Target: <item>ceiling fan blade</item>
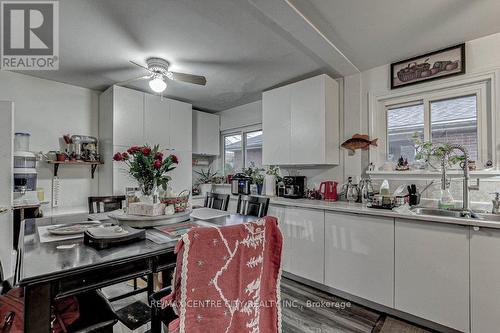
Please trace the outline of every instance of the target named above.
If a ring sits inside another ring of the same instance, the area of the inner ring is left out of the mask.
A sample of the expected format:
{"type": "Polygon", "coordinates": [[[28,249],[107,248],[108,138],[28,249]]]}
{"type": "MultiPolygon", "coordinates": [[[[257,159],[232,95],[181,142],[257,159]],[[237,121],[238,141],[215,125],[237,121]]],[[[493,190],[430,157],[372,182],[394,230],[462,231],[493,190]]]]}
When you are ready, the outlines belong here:
{"type": "Polygon", "coordinates": [[[134,81],[140,80],[147,79],[151,78],[152,75],[146,75],[144,76],[138,77],[124,81],[122,81],[115,84],[118,85],[122,85],[127,84],[134,81]]]}
{"type": "Polygon", "coordinates": [[[151,73],[153,72],[146,67],[131,60],[129,60],[129,62],[137,66],[142,68],[151,73]]]}
{"type": "Polygon", "coordinates": [[[183,73],[171,72],[173,81],[174,80],[181,81],[194,84],[202,85],[206,85],[207,80],[204,76],[200,76],[196,75],[188,74],[183,73]]]}

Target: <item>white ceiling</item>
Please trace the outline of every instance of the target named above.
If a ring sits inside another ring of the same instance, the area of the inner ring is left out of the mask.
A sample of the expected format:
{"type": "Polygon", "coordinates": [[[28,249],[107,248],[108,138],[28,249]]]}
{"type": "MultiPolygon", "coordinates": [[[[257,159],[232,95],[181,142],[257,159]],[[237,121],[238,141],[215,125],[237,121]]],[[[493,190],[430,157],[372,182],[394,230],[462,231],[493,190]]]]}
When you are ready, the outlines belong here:
{"type": "MultiPolygon", "coordinates": [[[[500,0],[209,0],[60,0],[60,70],[24,72],[31,75],[99,90],[103,90],[113,83],[144,75],[144,71],[130,64],[128,60],[143,63],[148,56],[159,56],[171,61],[171,70],[207,76],[207,87],[169,81],[165,95],[190,102],[196,107],[210,111],[218,111],[259,99],[262,91],[277,85],[322,72],[337,75],[370,68],[490,34],[500,31],[500,0]],[[294,16],[284,17],[284,10],[273,11],[270,2],[296,12],[294,16]],[[314,29],[303,32],[304,26],[295,25],[300,19],[314,29]],[[318,41],[312,41],[311,32],[319,35],[318,41]]],[[[128,86],[141,90],[150,91],[145,81],[128,86]]]]}
{"type": "MultiPolygon", "coordinates": [[[[290,38],[245,0],[65,0],[60,2],[60,71],[33,71],[26,74],[99,90],[103,90],[115,82],[145,75],[144,71],[128,62],[132,60],[143,64],[146,57],[157,56],[163,57],[171,62],[171,70],[207,76],[207,86],[203,87],[185,83],[169,81],[165,95],[191,102],[198,108],[213,111],[222,110],[259,99],[263,90],[283,82],[325,71],[333,72],[310,51],[290,38]]],[[[150,92],[146,80],[127,86],[150,92]]]]}

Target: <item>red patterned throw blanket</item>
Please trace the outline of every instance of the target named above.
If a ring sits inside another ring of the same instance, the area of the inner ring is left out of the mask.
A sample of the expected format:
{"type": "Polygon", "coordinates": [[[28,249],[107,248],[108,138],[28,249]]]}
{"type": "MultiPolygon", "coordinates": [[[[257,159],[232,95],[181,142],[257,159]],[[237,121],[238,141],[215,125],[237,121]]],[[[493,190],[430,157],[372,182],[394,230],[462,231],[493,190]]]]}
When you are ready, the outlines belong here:
{"type": "Polygon", "coordinates": [[[162,300],[164,305],[172,305],[179,318],[169,324],[169,332],[184,333],[212,332],[223,333],[270,333],[281,332],[281,320],[280,291],[282,236],[275,217],[266,217],[249,223],[231,226],[194,228],[184,235],[177,245],[177,266],[172,283],[173,293],[162,300]]]}

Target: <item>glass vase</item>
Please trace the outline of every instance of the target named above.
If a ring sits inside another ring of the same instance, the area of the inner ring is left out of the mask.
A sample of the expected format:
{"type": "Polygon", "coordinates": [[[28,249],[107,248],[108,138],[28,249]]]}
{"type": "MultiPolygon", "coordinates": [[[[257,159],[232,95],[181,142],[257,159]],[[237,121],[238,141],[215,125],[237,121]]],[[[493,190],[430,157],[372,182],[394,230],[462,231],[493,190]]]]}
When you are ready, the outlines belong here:
{"type": "Polygon", "coordinates": [[[141,202],[151,203],[154,204],[158,202],[159,194],[158,188],[156,184],[156,180],[152,183],[141,183],[140,186],[141,191],[142,195],[140,199],[141,202]]]}

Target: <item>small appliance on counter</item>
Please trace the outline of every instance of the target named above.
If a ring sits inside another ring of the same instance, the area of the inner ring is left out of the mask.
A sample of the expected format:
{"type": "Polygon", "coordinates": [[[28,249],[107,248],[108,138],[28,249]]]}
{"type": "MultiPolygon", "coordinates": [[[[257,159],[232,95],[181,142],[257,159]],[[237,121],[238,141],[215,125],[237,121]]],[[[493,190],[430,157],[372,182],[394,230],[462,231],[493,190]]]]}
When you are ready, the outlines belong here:
{"type": "Polygon", "coordinates": [[[337,201],[338,199],[337,187],[338,183],[334,181],[325,181],[320,184],[319,190],[321,194],[323,200],[328,201],[337,201]]]}
{"type": "Polygon", "coordinates": [[[248,195],[250,194],[250,187],[252,180],[252,178],[242,173],[239,173],[232,176],[231,181],[231,192],[233,195],[237,195],[241,194],[248,195]]]}
{"type": "Polygon", "coordinates": [[[278,192],[279,196],[286,198],[290,198],[294,199],[303,198],[305,197],[306,183],[306,176],[284,176],[283,179],[283,187],[279,188],[278,192]]]}
{"type": "MultiPolygon", "coordinates": [[[[13,155],[14,160],[13,177],[13,204],[15,207],[24,206],[36,206],[41,204],[38,198],[37,185],[37,155],[28,151],[15,151],[13,155]]],[[[15,142],[16,140],[15,147],[22,149],[29,149],[29,134],[23,133],[22,137],[16,132],[15,142]],[[22,142],[22,143],[17,142],[19,136],[22,142]]]]}

